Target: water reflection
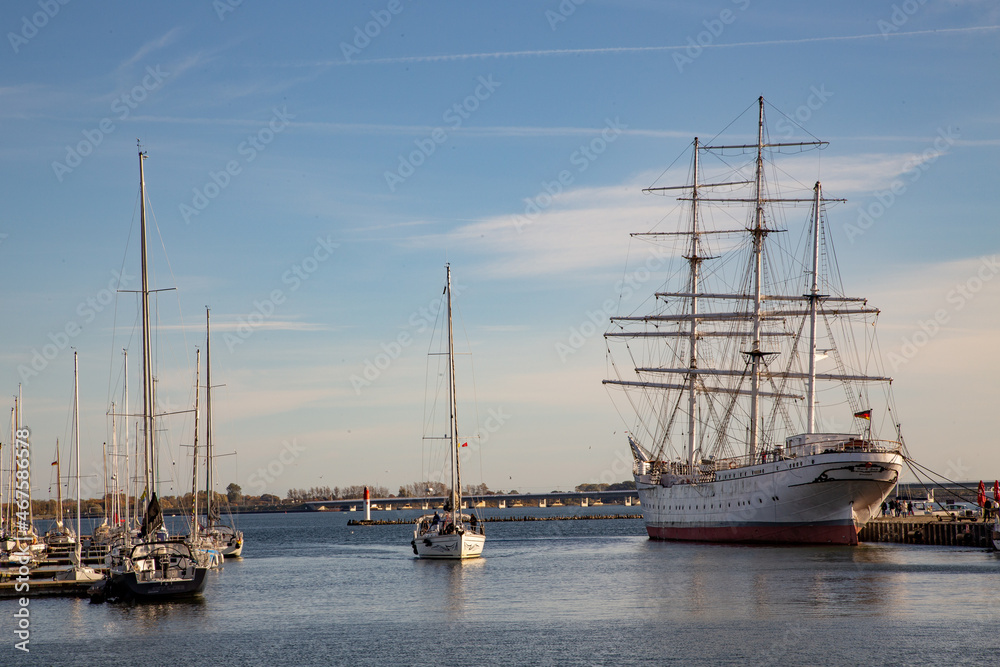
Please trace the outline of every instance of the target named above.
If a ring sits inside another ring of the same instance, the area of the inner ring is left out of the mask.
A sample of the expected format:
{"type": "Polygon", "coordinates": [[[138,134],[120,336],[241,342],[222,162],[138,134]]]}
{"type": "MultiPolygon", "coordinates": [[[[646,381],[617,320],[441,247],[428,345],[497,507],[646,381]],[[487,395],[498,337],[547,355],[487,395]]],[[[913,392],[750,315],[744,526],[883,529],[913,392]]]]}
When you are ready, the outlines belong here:
{"type": "Polygon", "coordinates": [[[477,600],[481,597],[478,593],[479,585],[486,562],[484,558],[454,560],[414,559],[414,570],[418,579],[418,589],[427,594],[423,601],[431,610],[442,610],[450,621],[473,611],[477,600]]]}
{"type": "Polygon", "coordinates": [[[802,614],[817,616],[865,614],[894,617],[907,588],[906,573],[900,571],[893,550],[864,547],[789,547],[651,542],[636,551],[644,593],[658,601],[659,612],[667,616],[705,618],[762,617],[793,609],[802,614]]]}
{"type": "Polygon", "coordinates": [[[206,602],[200,595],[189,598],[167,601],[136,601],[130,602],[104,603],[110,609],[108,623],[120,624],[134,634],[144,634],[161,630],[164,624],[181,618],[186,623],[197,622],[205,617],[206,602]]]}

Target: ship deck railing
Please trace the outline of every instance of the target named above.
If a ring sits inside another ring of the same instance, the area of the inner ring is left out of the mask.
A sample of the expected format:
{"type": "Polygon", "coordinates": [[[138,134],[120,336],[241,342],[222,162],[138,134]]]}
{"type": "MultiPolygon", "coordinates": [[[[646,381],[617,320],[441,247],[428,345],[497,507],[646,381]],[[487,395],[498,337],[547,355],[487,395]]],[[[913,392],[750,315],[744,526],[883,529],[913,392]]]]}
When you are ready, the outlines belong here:
{"type": "Polygon", "coordinates": [[[856,438],[851,438],[833,441],[820,441],[787,447],[777,447],[763,450],[752,459],[749,455],[743,455],[718,459],[712,458],[704,459],[693,468],[685,461],[634,461],[633,473],[637,475],[649,475],[652,484],[658,484],[664,475],[704,483],[714,480],[716,472],[799,458],[829,453],[890,453],[900,451],[901,445],[898,441],[856,438]]]}

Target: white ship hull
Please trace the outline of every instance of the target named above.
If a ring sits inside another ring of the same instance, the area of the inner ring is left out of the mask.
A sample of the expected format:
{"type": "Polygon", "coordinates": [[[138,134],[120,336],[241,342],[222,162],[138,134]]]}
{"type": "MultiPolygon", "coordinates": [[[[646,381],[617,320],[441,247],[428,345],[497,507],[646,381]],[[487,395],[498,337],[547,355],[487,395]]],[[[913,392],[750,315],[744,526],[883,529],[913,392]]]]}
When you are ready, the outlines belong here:
{"type": "Polygon", "coordinates": [[[831,452],[715,472],[714,481],[696,483],[654,484],[648,474],[636,474],[637,488],[649,536],[656,539],[729,542],[812,543],[853,545],[858,543],[858,531],[877,513],[881,503],[895,485],[902,466],[902,456],[895,452],[831,452]]]}
{"type": "Polygon", "coordinates": [[[465,534],[429,535],[414,538],[413,545],[417,556],[421,558],[456,559],[476,558],[481,556],[486,538],[482,534],[466,533],[465,534]]]}

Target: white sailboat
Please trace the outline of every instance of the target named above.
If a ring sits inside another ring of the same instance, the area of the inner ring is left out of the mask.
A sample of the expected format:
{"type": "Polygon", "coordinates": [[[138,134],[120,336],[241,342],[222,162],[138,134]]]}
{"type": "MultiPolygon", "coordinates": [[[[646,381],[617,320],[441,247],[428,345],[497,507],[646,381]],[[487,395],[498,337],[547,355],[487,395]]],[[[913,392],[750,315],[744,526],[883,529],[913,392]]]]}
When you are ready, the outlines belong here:
{"type": "Polygon", "coordinates": [[[222,521],[220,510],[212,501],[212,495],[214,488],[215,456],[213,439],[212,396],[210,344],[211,339],[210,324],[210,311],[206,307],[206,516],[205,533],[212,541],[215,546],[225,557],[240,557],[244,546],[244,534],[232,525],[232,515],[228,524],[222,521]]]}
{"type": "Polygon", "coordinates": [[[44,534],[44,541],[50,552],[67,551],[74,548],[77,538],[73,531],[64,523],[63,514],[62,481],[59,442],[57,438],[56,443],[56,454],[54,464],[56,468],[57,492],[57,500],[55,524],[44,534]]]}
{"type": "Polygon", "coordinates": [[[452,318],[452,297],[450,264],[446,269],[447,333],[447,344],[449,432],[446,438],[449,445],[450,457],[451,489],[442,514],[424,515],[416,521],[411,546],[415,554],[421,558],[452,559],[467,559],[481,556],[485,542],[484,525],[473,515],[462,513],[461,480],[455,382],[454,346],[452,318]]]}
{"type": "MultiPolygon", "coordinates": [[[[74,427],[76,470],[76,536],[81,536],[81,517],[80,446],[79,398],[79,383],[78,354],[74,349],[74,427]]],[[[73,541],[74,550],[71,556],[70,567],[55,574],[55,580],[60,581],[95,582],[104,579],[104,575],[92,568],[83,564],[81,540],[77,538],[73,541]]]]}
{"type": "Polygon", "coordinates": [[[647,189],[646,193],[678,192],[688,207],[683,230],[632,235],[669,247],[680,266],[665,291],[656,291],[654,310],[614,318],[606,337],[610,364],[616,375],[603,383],[622,390],[639,418],[628,439],[634,460],[634,476],[649,536],[658,539],[721,541],[856,544],[859,529],[874,516],[896,482],[903,462],[901,438],[891,411],[890,379],[880,372],[881,361],[871,348],[876,308],[843,293],[825,220],[825,201],[818,181],[807,198],[765,182],[765,166],[775,154],[823,148],[826,142],[771,142],[766,135],[764,98],[758,98],[757,140],[754,144],[694,143],[691,179],[687,185],[647,189]],[[783,241],[781,206],[811,204],[810,226],[800,237],[800,254],[783,241]],[[883,400],[892,438],[884,441],[873,435],[873,399],[883,400]],[[725,172],[714,182],[703,181],[701,157],[716,156],[725,172]],[[747,207],[746,218],[734,220],[733,207],[747,207]],[[833,428],[819,427],[819,408],[833,428]],[[884,389],[882,398],[870,394],[869,386],[884,389]],[[816,368],[825,354],[831,369],[816,368]],[[722,227],[714,223],[714,213],[728,222],[722,227]]]}

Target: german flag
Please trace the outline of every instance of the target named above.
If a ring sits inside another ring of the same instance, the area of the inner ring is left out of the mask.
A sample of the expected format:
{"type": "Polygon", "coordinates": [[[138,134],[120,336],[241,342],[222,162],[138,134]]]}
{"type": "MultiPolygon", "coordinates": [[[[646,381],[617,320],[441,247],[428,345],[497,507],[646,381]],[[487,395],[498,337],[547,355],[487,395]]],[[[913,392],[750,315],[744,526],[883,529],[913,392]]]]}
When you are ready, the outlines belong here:
{"type": "Polygon", "coordinates": [[[867,409],[860,412],[854,413],[854,417],[860,419],[871,420],[871,409],[867,409]]]}

